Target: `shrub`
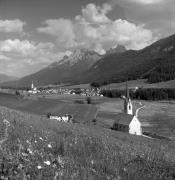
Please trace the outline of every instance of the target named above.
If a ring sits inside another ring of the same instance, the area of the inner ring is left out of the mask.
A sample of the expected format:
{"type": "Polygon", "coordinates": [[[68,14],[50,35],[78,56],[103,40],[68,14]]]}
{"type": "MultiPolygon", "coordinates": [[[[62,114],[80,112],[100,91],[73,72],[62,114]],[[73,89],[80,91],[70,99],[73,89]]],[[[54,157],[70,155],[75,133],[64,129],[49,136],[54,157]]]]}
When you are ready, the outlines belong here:
{"type": "Polygon", "coordinates": [[[92,101],[90,97],[88,97],[86,98],[87,104],[91,104],[91,100],[92,101]]]}

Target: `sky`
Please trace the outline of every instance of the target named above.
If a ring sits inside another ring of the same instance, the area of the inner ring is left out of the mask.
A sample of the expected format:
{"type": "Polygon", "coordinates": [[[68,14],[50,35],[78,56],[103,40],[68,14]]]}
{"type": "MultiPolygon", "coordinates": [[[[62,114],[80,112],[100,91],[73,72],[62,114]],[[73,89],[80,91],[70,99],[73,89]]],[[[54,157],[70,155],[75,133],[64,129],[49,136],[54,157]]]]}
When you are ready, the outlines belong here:
{"type": "Polygon", "coordinates": [[[0,0],[0,73],[20,77],[22,77],[38,71],[52,63],[60,60],[66,55],[70,55],[74,50],[84,48],[95,51],[103,55],[107,49],[113,48],[119,45],[123,45],[128,49],[139,50],[162,38],[166,37],[175,33],[175,0],[0,0]]]}

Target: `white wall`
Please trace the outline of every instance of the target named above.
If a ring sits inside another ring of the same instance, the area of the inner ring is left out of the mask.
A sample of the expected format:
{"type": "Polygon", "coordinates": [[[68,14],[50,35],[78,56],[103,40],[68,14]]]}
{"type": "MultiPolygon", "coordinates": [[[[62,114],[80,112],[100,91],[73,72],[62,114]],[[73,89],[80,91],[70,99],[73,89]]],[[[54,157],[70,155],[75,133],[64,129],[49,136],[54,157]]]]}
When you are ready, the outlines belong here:
{"type": "Polygon", "coordinates": [[[129,125],[129,133],[131,134],[138,135],[142,135],[142,130],[141,123],[137,117],[135,116],[134,116],[130,124],[129,125]]]}

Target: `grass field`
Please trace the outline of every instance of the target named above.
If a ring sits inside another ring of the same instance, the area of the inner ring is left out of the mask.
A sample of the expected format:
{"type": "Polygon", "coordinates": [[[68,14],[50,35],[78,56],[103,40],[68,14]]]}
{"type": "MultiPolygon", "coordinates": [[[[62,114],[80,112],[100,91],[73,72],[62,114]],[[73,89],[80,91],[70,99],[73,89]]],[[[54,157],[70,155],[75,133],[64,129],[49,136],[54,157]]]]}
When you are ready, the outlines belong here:
{"type": "MultiPolygon", "coordinates": [[[[168,81],[164,82],[149,84],[148,82],[147,84],[145,79],[142,79],[138,80],[128,81],[128,87],[131,88],[139,87],[142,88],[175,88],[175,80],[168,81]]],[[[124,82],[122,83],[115,83],[104,86],[100,87],[102,88],[113,89],[125,89],[126,85],[126,83],[124,82]]]]}
{"type": "Polygon", "coordinates": [[[75,120],[83,122],[87,122],[93,119],[95,115],[97,110],[96,106],[87,104],[81,104],[75,103],[75,100],[82,100],[83,98],[79,96],[74,96],[74,98],[71,96],[57,96],[57,98],[51,98],[53,99],[45,98],[33,98],[25,99],[19,96],[10,95],[6,94],[0,94],[0,105],[25,112],[33,113],[36,114],[41,115],[45,115],[50,112],[50,113],[58,115],[70,114],[73,115],[75,120]]]}
{"type": "MultiPolygon", "coordinates": [[[[77,100],[84,100],[85,97],[77,96],[55,96],[42,98],[32,97],[27,99],[12,95],[0,94],[0,124],[1,128],[0,139],[0,177],[8,177],[16,179],[48,180],[52,179],[69,180],[82,180],[84,179],[91,180],[165,180],[173,179],[175,176],[174,170],[175,164],[175,143],[172,141],[158,140],[141,137],[132,136],[126,133],[113,131],[109,128],[113,122],[116,114],[122,112],[123,108],[123,100],[119,99],[101,98],[96,98],[92,99],[96,104],[78,104],[74,102],[77,100]],[[86,122],[73,124],[60,123],[56,121],[47,119],[45,116],[40,116],[48,112],[57,113],[68,113],[73,114],[76,119],[80,122],[86,122]],[[5,128],[3,122],[4,117],[11,125],[5,128]],[[86,123],[93,120],[96,117],[96,123],[86,123]],[[5,133],[7,128],[7,134],[5,133]]],[[[147,106],[141,112],[139,118],[145,125],[146,130],[148,130],[165,135],[170,136],[174,139],[175,120],[174,122],[175,112],[174,101],[166,102],[161,102],[141,101],[147,106]]],[[[134,111],[139,105],[139,101],[133,101],[134,111]]]]}
{"type": "MultiPolygon", "coordinates": [[[[139,87],[146,88],[175,88],[175,80],[165,81],[167,82],[154,83],[152,84],[146,83],[146,79],[138,79],[140,80],[136,80],[128,81],[128,87],[131,88],[139,87]]],[[[114,83],[103,86],[101,86],[102,89],[106,88],[107,89],[124,89],[126,87],[126,83],[124,82],[122,83],[114,83]]],[[[88,84],[82,84],[78,85],[74,85],[68,86],[70,85],[64,86],[62,86],[69,89],[78,88],[90,88],[90,85],[88,84]]]]}
{"type": "MultiPolygon", "coordinates": [[[[133,108],[134,112],[140,106],[139,103],[140,102],[145,105],[144,109],[140,111],[139,116],[139,118],[142,123],[143,129],[144,131],[148,131],[154,133],[165,136],[170,137],[174,140],[175,140],[175,101],[132,101],[133,105],[133,108]]],[[[106,101],[98,106],[98,110],[97,119],[108,127],[112,124],[115,119],[115,115],[122,112],[123,110],[123,100],[114,98],[109,101],[106,101]]]]}
{"type": "MultiPolygon", "coordinates": [[[[111,98],[92,97],[92,102],[97,102],[94,104],[80,104],[76,103],[77,100],[84,101],[86,97],[70,95],[53,96],[49,96],[44,98],[32,98],[26,99],[11,95],[0,94],[0,105],[25,112],[40,115],[45,115],[49,112],[60,115],[68,114],[72,114],[77,122],[87,123],[92,122],[93,119],[96,119],[98,125],[103,127],[110,128],[114,122],[116,114],[123,112],[123,100],[119,99],[111,98]]],[[[140,101],[146,106],[139,114],[139,118],[142,123],[144,131],[147,131],[170,137],[175,140],[175,101],[140,101]]],[[[134,112],[139,106],[139,101],[133,101],[133,106],[134,112]]]]}
{"type": "Polygon", "coordinates": [[[9,121],[10,125],[8,128],[8,139],[1,145],[0,152],[0,173],[1,179],[9,178],[23,180],[23,179],[42,180],[60,179],[61,180],[116,180],[164,180],[173,179],[175,176],[174,170],[175,164],[175,144],[171,142],[155,140],[142,137],[132,136],[128,134],[114,131],[95,126],[79,124],[69,124],[52,121],[38,115],[32,115],[28,113],[24,113],[9,109],[4,107],[0,107],[0,114],[9,121]]]}

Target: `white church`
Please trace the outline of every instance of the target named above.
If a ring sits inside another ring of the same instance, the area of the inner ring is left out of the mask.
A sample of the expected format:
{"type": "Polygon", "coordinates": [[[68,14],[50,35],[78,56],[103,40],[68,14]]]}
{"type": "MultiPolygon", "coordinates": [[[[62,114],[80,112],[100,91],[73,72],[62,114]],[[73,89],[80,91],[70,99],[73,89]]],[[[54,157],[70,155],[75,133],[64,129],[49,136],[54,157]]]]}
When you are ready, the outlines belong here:
{"type": "Polygon", "coordinates": [[[113,129],[116,130],[127,132],[128,132],[133,135],[142,135],[142,125],[138,118],[138,114],[139,110],[143,108],[144,106],[141,107],[137,109],[135,114],[134,116],[133,110],[133,106],[130,98],[128,86],[126,84],[126,94],[124,98],[124,113],[121,113],[116,115],[116,119],[113,125],[113,129]]]}
{"type": "Polygon", "coordinates": [[[32,94],[37,94],[38,92],[37,87],[35,87],[33,82],[32,80],[31,87],[31,88],[28,92],[32,94]]]}

